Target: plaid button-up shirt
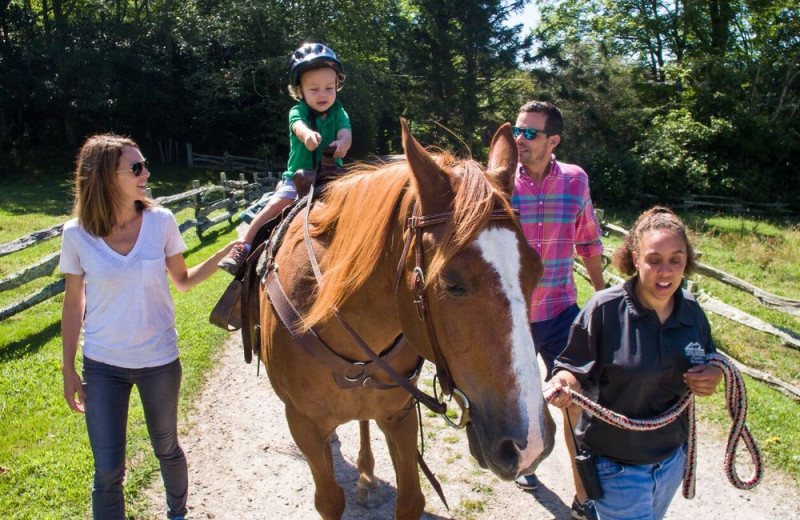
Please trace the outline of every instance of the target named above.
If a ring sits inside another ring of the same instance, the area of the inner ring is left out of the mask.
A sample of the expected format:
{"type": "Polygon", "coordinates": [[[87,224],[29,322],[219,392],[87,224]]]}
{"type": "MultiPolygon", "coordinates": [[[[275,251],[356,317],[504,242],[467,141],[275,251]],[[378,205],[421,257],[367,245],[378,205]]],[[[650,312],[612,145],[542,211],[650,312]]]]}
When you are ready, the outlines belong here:
{"type": "Polygon", "coordinates": [[[553,154],[549,171],[539,187],[529,175],[522,164],[518,164],[512,206],[520,211],[522,229],[528,242],[540,256],[544,265],[544,274],[533,293],[530,312],[530,322],[536,322],[550,319],[577,302],[577,290],[573,275],[574,253],[584,258],[602,254],[601,229],[595,217],[591,199],[587,174],[578,166],[555,161],[553,154]]]}

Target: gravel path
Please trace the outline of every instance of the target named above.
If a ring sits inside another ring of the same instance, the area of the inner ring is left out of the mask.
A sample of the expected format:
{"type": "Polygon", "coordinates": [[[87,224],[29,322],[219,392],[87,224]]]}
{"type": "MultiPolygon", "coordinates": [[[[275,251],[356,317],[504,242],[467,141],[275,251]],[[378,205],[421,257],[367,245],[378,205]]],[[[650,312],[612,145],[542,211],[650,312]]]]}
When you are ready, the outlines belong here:
{"type": "MultiPolygon", "coordinates": [[[[257,378],[255,364],[244,364],[239,334],[233,334],[191,413],[190,421],[183,430],[182,443],[187,453],[190,475],[189,519],[193,520],[216,519],[319,519],[313,504],[313,487],[310,471],[288,432],[282,403],[273,392],[263,366],[257,378]]],[[[469,454],[465,433],[444,426],[442,419],[423,414],[426,462],[441,482],[450,507],[449,512],[423,477],[423,488],[427,501],[425,519],[548,519],[567,520],[573,493],[563,438],[558,431],[556,447],[537,472],[544,486],[532,493],[527,493],[479,468],[469,454]]],[[[697,481],[697,497],[687,501],[678,493],[668,514],[667,519],[727,520],[800,519],[797,488],[788,484],[789,480],[767,470],[765,481],[753,491],[740,491],[730,485],[721,470],[725,442],[700,423],[699,471],[697,481]]],[[[347,496],[346,520],[380,520],[392,518],[395,499],[394,476],[382,436],[376,426],[372,428],[377,477],[381,479],[385,503],[377,509],[365,510],[354,503],[354,492],[358,475],[355,463],[358,447],[358,428],[355,422],[341,426],[337,431],[339,440],[333,443],[336,475],[347,496]]],[[[146,519],[163,519],[161,486],[158,480],[148,492],[149,507],[146,519]]],[[[561,425],[559,410],[551,407],[557,424],[561,425]]],[[[741,470],[745,477],[749,470],[744,465],[741,470]]],[[[430,371],[422,379],[430,379],[430,371]]]]}

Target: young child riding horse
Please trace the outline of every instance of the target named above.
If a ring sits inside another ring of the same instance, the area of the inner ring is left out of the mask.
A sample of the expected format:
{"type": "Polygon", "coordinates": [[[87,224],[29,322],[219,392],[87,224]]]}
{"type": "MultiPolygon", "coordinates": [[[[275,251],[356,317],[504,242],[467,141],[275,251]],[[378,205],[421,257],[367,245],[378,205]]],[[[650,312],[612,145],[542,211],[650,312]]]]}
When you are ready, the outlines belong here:
{"type": "Polygon", "coordinates": [[[289,111],[290,149],[287,170],[283,174],[281,183],[266,205],[251,222],[242,243],[236,245],[218,266],[224,270],[235,275],[246,257],[259,229],[289,205],[299,195],[292,177],[298,170],[314,170],[321,162],[322,151],[329,148],[333,150],[333,156],[339,165],[351,146],[352,138],[349,116],[337,98],[337,93],[342,87],[345,78],[342,66],[335,53],[327,46],[317,43],[306,43],[293,52],[290,58],[288,93],[299,102],[289,111]]]}

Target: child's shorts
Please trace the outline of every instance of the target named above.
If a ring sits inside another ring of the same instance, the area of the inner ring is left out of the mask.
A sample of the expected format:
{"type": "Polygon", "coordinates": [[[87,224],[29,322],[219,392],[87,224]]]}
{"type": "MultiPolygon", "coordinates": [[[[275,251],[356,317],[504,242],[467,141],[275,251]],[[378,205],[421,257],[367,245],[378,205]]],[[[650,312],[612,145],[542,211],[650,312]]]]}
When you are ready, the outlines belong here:
{"type": "Polygon", "coordinates": [[[278,185],[272,196],[276,197],[293,200],[297,198],[297,193],[295,185],[292,179],[288,179],[284,178],[278,185]]]}

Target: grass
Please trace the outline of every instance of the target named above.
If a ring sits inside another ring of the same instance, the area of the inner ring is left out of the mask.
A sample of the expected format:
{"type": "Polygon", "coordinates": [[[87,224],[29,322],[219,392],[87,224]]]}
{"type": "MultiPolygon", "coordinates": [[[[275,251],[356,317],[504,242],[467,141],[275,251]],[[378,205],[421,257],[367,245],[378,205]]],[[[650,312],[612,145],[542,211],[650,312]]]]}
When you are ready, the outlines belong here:
{"type": "MultiPolygon", "coordinates": [[[[80,519],[88,517],[92,471],[92,458],[82,416],[69,410],[62,397],[60,323],[61,295],[0,323],[0,466],[9,469],[0,475],[0,509],[4,518],[23,519],[80,519]]],[[[186,413],[228,333],[208,324],[208,313],[230,278],[223,273],[219,273],[187,293],[174,292],[181,357],[184,368],[181,402],[182,415],[186,413]]],[[[65,221],[70,211],[70,203],[63,195],[69,187],[62,172],[53,172],[48,176],[39,173],[33,178],[4,179],[4,189],[0,194],[0,244],[34,231],[65,221]]],[[[131,400],[128,451],[129,466],[126,488],[130,519],[137,518],[137,498],[157,474],[157,464],[151,450],[139,401],[134,396],[131,400]]],[[[187,266],[199,263],[236,236],[231,225],[222,225],[206,233],[202,241],[191,230],[185,234],[187,266]]],[[[0,257],[0,279],[50,252],[58,251],[61,239],[54,239],[14,254],[0,257]]],[[[163,179],[164,192],[154,173],[150,183],[155,196],[185,191],[199,172],[170,170],[163,179]]],[[[0,295],[0,307],[16,300],[58,277],[54,275],[0,295]]],[[[179,223],[191,215],[178,215],[179,223]]]]}

